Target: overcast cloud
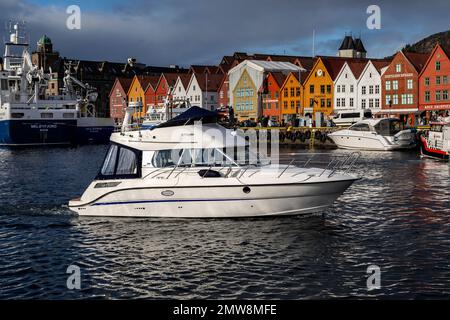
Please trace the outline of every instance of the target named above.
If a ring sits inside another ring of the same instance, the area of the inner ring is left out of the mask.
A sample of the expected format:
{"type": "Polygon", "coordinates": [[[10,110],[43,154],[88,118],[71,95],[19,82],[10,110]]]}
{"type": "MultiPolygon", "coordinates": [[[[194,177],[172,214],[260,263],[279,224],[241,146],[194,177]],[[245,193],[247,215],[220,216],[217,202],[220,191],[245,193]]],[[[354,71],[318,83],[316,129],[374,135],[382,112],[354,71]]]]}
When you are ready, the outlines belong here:
{"type": "MultiPolygon", "coordinates": [[[[238,51],[300,55],[312,55],[312,31],[316,33],[316,54],[335,55],[345,33],[349,32],[362,37],[369,56],[382,57],[392,54],[407,43],[413,43],[430,34],[450,29],[449,13],[450,1],[429,0],[420,2],[408,1],[369,1],[343,0],[339,1],[311,0],[307,1],[299,0],[228,0],[224,1],[208,0],[157,0],[100,1],[0,0],[0,20],[5,22],[11,19],[21,18],[27,21],[33,49],[39,37],[45,33],[52,39],[55,49],[63,56],[82,59],[120,61],[125,61],[128,56],[150,65],[164,65],[175,64],[186,66],[191,64],[218,63],[222,56],[238,51]],[[66,25],[66,7],[72,4],[80,5],[82,13],[82,30],[67,30],[66,25]],[[369,30],[366,26],[367,15],[366,10],[371,3],[381,6],[382,30],[369,30]]],[[[5,37],[5,30],[0,31],[5,37]]]]}

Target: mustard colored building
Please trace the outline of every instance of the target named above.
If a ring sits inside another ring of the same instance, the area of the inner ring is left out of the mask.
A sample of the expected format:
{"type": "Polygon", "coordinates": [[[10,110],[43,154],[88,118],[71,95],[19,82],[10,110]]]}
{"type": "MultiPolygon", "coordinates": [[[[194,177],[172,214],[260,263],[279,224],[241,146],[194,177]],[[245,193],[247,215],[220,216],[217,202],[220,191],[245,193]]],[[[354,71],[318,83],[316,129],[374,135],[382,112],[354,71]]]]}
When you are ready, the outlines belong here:
{"type": "Polygon", "coordinates": [[[332,57],[319,57],[313,67],[303,84],[304,100],[304,109],[303,111],[305,115],[310,114],[314,119],[317,112],[322,113],[326,120],[333,112],[334,108],[333,104],[334,80],[337,75],[346,61],[344,58],[332,57]]]}
{"type": "Polygon", "coordinates": [[[280,97],[281,117],[286,121],[292,120],[294,118],[298,115],[302,114],[302,98],[303,94],[302,91],[302,87],[299,80],[299,73],[290,72],[286,78],[280,89],[280,97]]]}
{"type": "Polygon", "coordinates": [[[258,109],[258,91],[252,79],[246,70],[244,70],[234,89],[232,94],[233,98],[234,111],[239,121],[243,121],[248,119],[253,120],[257,120],[259,114],[258,109]]]}
{"type": "Polygon", "coordinates": [[[150,82],[150,77],[148,76],[139,76],[135,75],[128,91],[128,103],[133,102],[141,102],[142,108],[140,111],[139,116],[142,117],[145,115],[146,109],[146,105],[145,92],[150,82]]]}

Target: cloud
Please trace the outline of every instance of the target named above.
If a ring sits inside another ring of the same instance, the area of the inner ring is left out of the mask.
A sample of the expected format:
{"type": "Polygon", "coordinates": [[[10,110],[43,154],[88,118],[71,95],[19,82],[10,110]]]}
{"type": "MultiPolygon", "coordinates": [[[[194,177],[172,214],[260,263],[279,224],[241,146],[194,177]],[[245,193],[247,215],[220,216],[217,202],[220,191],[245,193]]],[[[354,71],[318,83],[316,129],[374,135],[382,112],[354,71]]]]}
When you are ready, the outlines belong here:
{"type": "Polygon", "coordinates": [[[82,30],[67,30],[65,7],[69,2],[35,0],[31,3],[24,0],[3,0],[0,4],[0,19],[22,18],[28,22],[32,42],[36,42],[42,34],[47,34],[52,40],[55,48],[64,56],[75,58],[98,60],[125,61],[127,57],[136,57],[139,61],[153,65],[177,64],[186,66],[195,63],[218,63],[223,55],[239,51],[310,55],[312,50],[312,31],[316,30],[316,54],[335,55],[344,33],[352,31],[354,35],[361,35],[370,56],[379,57],[390,55],[406,43],[413,43],[432,33],[449,29],[447,14],[450,4],[446,1],[430,0],[425,3],[398,1],[377,1],[381,8],[382,30],[370,30],[366,28],[367,8],[373,1],[340,0],[336,1],[317,0],[313,1],[283,0],[229,0],[225,1],[207,0],[188,1],[184,0],[147,1],[141,0],[117,1],[78,1],[82,12],[82,30]]]}

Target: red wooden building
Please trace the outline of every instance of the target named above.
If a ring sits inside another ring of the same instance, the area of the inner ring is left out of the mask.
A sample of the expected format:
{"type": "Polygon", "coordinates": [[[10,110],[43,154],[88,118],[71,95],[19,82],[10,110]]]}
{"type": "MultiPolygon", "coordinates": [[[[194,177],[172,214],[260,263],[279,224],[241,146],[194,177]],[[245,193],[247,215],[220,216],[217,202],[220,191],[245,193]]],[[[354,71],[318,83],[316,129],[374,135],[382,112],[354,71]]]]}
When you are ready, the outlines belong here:
{"type": "Polygon", "coordinates": [[[434,115],[444,114],[450,111],[450,98],[449,94],[450,90],[450,49],[437,44],[431,53],[422,71],[419,76],[419,110],[426,112],[426,117],[429,119],[434,115]]]}
{"type": "Polygon", "coordinates": [[[109,95],[110,111],[110,117],[114,119],[116,123],[120,123],[123,119],[125,114],[125,107],[126,109],[128,99],[127,94],[128,91],[133,79],[131,78],[116,78],[112,88],[109,95]]]}
{"type": "Polygon", "coordinates": [[[270,72],[267,76],[265,84],[265,92],[262,99],[263,109],[263,116],[268,117],[273,120],[281,121],[282,108],[281,108],[279,100],[280,96],[280,90],[287,76],[280,72],[270,72]]]}
{"type": "Polygon", "coordinates": [[[399,51],[394,57],[392,61],[382,75],[381,79],[382,85],[382,113],[389,115],[396,116],[402,119],[407,123],[411,125],[415,125],[419,114],[419,90],[418,81],[419,75],[423,68],[430,54],[415,53],[399,51]]]}

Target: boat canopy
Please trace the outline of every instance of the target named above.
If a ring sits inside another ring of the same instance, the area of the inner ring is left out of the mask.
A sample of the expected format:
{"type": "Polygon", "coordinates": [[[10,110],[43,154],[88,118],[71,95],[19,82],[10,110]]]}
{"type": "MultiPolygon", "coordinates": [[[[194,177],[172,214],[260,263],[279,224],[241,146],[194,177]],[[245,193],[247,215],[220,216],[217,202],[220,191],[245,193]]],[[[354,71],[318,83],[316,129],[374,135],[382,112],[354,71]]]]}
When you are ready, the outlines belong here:
{"type": "Polygon", "coordinates": [[[210,123],[217,123],[217,113],[215,112],[204,109],[197,106],[193,106],[181,114],[157,126],[156,128],[172,127],[177,126],[192,125],[196,121],[202,121],[203,124],[210,123]]]}

